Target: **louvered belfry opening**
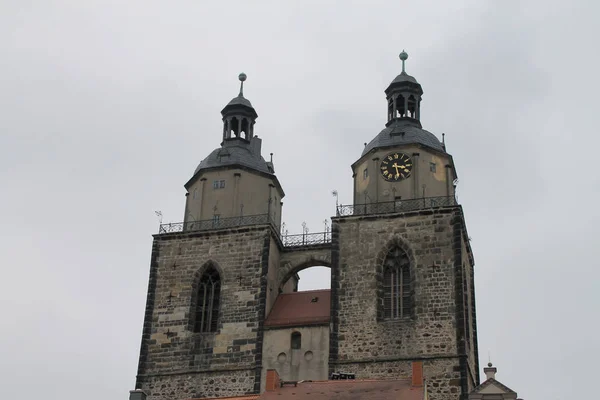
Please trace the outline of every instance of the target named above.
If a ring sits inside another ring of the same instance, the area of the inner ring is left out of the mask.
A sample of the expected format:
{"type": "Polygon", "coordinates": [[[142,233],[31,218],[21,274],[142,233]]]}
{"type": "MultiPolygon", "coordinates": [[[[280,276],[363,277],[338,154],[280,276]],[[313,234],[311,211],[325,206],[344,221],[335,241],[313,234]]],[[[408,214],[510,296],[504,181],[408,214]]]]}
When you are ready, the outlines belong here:
{"type": "Polygon", "coordinates": [[[410,277],[410,262],[407,254],[401,248],[395,247],[388,252],[384,262],[384,317],[387,319],[396,319],[410,316],[411,308],[410,277]]]}
{"type": "Polygon", "coordinates": [[[194,331],[201,333],[213,332],[217,331],[219,309],[220,291],[221,284],[219,275],[216,269],[211,266],[204,273],[198,285],[198,295],[197,300],[195,326],[194,331]]]}

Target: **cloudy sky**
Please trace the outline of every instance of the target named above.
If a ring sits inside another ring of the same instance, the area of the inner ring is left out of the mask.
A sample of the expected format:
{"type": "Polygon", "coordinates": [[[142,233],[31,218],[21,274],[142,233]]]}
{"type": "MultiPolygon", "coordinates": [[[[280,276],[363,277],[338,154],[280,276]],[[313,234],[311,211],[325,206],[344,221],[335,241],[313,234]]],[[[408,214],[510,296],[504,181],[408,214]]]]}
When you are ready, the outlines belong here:
{"type": "MultiPolygon", "coordinates": [[[[334,212],[333,188],[339,190],[341,203],[352,202],[351,164],[386,122],[385,88],[400,71],[399,51],[408,51],[407,71],[423,85],[422,121],[425,129],[445,137],[459,174],[458,197],[463,205],[475,256],[479,343],[482,366],[490,357],[499,369],[497,377],[526,400],[552,400],[590,397],[588,384],[597,378],[600,288],[598,120],[599,6],[594,1],[235,1],[48,1],[0,0],[0,190],[2,277],[0,281],[0,398],[27,399],[34,393],[48,399],[126,399],[134,386],[148,278],[152,234],[157,232],[156,210],[162,210],[165,222],[183,220],[185,184],[202,158],[219,145],[221,137],[220,109],[238,92],[238,72],[249,75],[245,92],[260,114],[255,132],[263,139],[263,156],[273,151],[276,171],[286,193],[283,217],[291,233],[300,232],[302,221],[315,233],[334,212]]],[[[320,279],[318,274],[303,274],[306,288],[320,279]]]]}

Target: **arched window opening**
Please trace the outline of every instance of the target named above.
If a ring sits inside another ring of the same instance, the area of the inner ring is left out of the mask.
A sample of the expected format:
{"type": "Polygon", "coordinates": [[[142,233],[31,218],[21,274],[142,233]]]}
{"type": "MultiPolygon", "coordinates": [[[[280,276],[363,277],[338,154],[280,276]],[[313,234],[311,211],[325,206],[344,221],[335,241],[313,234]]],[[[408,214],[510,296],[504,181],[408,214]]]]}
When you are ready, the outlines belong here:
{"type": "Polygon", "coordinates": [[[387,255],[384,262],[384,280],[383,284],[384,292],[384,317],[388,319],[396,319],[410,316],[411,308],[410,279],[410,262],[407,254],[399,248],[395,247],[387,255]]]}
{"type": "Polygon", "coordinates": [[[245,118],[243,119],[242,120],[240,134],[239,136],[244,138],[245,139],[249,139],[249,124],[247,119],[245,118]]]}
{"type": "Polygon", "coordinates": [[[230,133],[229,137],[238,137],[239,135],[239,120],[235,117],[233,117],[230,122],[229,127],[230,133]]]}
{"type": "Polygon", "coordinates": [[[398,95],[396,99],[396,117],[402,117],[406,116],[405,103],[405,99],[402,95],[398,95]]]}
{"type": "Polygon", "coordinates": [[[216,269],[211,266],[203,274],[198,285],[197,299],[195,317],[195,324],[194,331],[199,333],[214,332],[217,330],[220,298],[220,277],[216,269]]]}
{"type": "Polygon", "coordinates": [[[301,349],[301,333],[299,332],[293,332],[291,335],[291,349],[301,349]]]}
{"type": "Polygon", "coordinates": [[[395,117],[394,113],[394,100],[393,98],[389,98],[388,101],[388,121],[394,118],[395,117]]]}
{"type": "Polygon", "coordinates": [[[224,139],[228,139],[230,137],[229,128],[228,129],[229,124],[229,120],[225,119],[223,127],[224,127],[223,131],[223,135],[224,139]]]}
{"type": "Polygon", "coordinates": [[[314,266],[301,270],[287,281],[284,286],[287,287],[295,286],[294,292],[299,291],[322,290],[331,289],[331,268],[323,266],[314,266]]]}
{"type": "Polygon", "coordinates": [[[412,95],[411,95],[408,100],[408,111],[407,116],[409,116],[412,118],[416,118],[416,100],[414,96],[412,95]]]}

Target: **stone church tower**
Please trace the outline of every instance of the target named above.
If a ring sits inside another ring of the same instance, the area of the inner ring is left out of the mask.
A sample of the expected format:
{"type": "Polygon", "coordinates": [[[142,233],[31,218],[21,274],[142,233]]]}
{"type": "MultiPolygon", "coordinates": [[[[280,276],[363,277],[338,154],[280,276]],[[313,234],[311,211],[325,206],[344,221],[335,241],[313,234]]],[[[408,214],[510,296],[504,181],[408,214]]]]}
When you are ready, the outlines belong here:
{"type": "Polygon", "coordinates": [[[240,74],[240,93],[222,109],[223,128],[221,145],[200,163],[185,186],[187,192],[183,222],[162,225],[153,242],[148,293],[136,386],[152,400],[240,396],[264,391],[266,371],[274,368],[285,381],[326,380],[344,373],[359,379],[389,379],[410,376],[412,361],[423,362],[423,373],[431,400],[464,399],[479,383],[474,287],[474,264],[461,205],[457,204],[454,196],[456,173],[452,157],[434,134],[422,129],[420,116],[423,87],[405,71],[406,53],[401,52],[402,71],[386,89],[387,119],[385,127],[365,148],[352,167],[354,184],[354,204],[337,206],[329,232],[281,235],[283,189],[275,174],[274,164],[261,156],[261,141],[255,133],[256,111],[243,92],[246,75],[240,74]],[[331,290],[297,292],[298,271],[313,266],[331,267],[331,290]]]}

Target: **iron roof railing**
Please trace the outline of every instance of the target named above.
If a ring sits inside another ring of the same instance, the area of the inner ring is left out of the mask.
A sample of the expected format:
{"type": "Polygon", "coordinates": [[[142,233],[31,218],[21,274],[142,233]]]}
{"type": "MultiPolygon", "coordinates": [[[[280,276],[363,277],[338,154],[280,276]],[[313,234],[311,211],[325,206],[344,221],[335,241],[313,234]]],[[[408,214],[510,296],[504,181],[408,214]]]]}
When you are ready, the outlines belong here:
{"type": "MultiPolygon", "coordinates": [[[[271,225],[276,232],[280,232],[272,218],[267,214],[254,215],[223,218],[214,218],[211,220],[206,220],[182,222],[161,224],[159,228],[159,234],[186,232],[206,231],[210,230],[259,225],[271,225]]],[[[326,244],[331,242],[331,231],[326,232],[295,234],[291,235],[278,233],[279,238],[284,247],[293,247],[326,244]]]]}
{"type": "Polygon", "coordinates": [[[270,224],[275,226],[273,221],[268,214],[257,214],[259,215],[240,216],[236,217],[220,218],[216,217],[210,220],[205,220],[182,222],[175,223],[161,224],[159,228],[159,234],[180,232],[204,231],[208,230],[239,227],[244,226],[261,225],[270,224]]]}
{"type": "Polygon", "coordinates": [[[454,206],[458,204],[454,196],[443,196],[441,197],[427,197],[416,199],[400,200],[385,202],[372,203],[349,205],[338,205],[336,211],[336,216],[340,217],[394,213],[412,211],[441,207],[454,206]]]}
{"type": "Polygon", "coordinates": [[[284,247],[293,247],[326,244],[331,243],[331,234],[330,230],[325,232],[311,233],[298,234],[290,235],[285,235],[279,236],[282,242],[284,247]]]}

